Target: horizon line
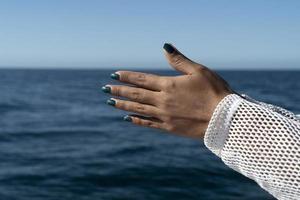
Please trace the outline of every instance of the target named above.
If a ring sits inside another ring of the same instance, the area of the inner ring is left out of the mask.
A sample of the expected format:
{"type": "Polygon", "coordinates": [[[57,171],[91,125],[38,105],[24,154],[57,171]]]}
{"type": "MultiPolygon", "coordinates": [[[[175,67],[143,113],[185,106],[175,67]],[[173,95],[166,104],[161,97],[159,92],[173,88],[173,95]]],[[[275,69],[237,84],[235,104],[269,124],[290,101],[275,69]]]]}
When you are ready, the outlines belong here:
{"type": "MultiPolygon", "coordinates": [[[[48,66],[33,67],[23,66],[0,66],[0,70],[133,70],[131,69],[138,70],[146,70],[167,71],[175,71],[177,70],[170,68],[172,67],[164,68],[160,68],[140,67],[130,67],[126,68],[122,67],[121,68],[115,67],[94,67],[90,66],[86,67],[68,67],[64,66],[60,67],[48,66]]],[[[254,68],[256,67],[248,68],[235,68],[225,67],[223,68],[214,68],[211,70],[218,70],[223,71],[221,70],[228,71],[300,71],[300,68],[254,68]]]]}

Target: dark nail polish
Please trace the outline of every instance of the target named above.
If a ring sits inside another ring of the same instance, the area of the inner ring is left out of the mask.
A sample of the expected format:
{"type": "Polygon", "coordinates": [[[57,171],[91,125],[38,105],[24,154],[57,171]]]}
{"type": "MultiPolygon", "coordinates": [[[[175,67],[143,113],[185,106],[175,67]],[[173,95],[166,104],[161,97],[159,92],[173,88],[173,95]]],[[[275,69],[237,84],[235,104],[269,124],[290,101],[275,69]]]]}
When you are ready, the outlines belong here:
{"type": "Polygon", "coordinates": [[[119,80],[120,77],[119,74],[113,73],[109,76],[113,79],[118,80],[119,80]]]}
{"type": "Polygon", "coordinates": [[[109,100],[108,99],[106,103],[109,105],[114,106],[115,106],[116,102],[114,101],[116,100],[110,99],[109,100]]]}
{"type": "Polygon", "coordinates": [[[132,122],[132,118],[128,115],[127,115],[122,119],[125,121],[132,122]]]}
{"type": "Polygon", "coordinates": [[[107,86],[104,86],[101,88],[104,93],[110,93],[111,92],[111,88],[107,86]]]}
{"type": "Polygon", "coordinates": [[[170,44],[166,43],[165,43],[163,47],[168,53],[172,54],[175,50],[170,44]]]}

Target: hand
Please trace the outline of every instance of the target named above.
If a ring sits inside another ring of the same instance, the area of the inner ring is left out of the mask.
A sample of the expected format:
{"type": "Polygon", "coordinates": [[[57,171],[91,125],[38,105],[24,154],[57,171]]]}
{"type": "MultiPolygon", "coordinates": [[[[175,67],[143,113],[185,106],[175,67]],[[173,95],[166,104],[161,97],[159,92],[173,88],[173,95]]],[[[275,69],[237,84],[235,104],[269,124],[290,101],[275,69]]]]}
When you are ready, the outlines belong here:
{"type": "Polygon", "coordinates": [[[121,82],[130,84],[133,86],[117,85],[107,85],[101,89],[117,97],[124,97],[129,100],[123,100],[115,98],[111,98],[107,103],[114,106],[119,109],[135,113],[132,115],[127,115],[124,119],[138,125],[160,129],[177,134],[189,137],[203,138],[204,134],[214,110],[219,102],[228,94],[233,93],[228,84],[219,76],[214,72],[202,65],[194,62],[186,57],[170,44],[164,44],[164,51],[166,58],[171,66],[175,69],[183,73],[183,75],[177,76],[161,76],[137,72],[127,71],[118,71],[112,74],[112,78],[119,80],[121,82]]]}

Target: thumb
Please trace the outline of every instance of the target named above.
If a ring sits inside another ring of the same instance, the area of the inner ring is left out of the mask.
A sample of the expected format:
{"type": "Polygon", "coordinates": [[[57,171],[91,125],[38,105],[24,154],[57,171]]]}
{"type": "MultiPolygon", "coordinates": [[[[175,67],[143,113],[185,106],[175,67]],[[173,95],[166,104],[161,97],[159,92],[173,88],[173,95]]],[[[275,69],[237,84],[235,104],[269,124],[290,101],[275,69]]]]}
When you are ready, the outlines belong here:
{"type": "Polygon", "coordinates": [[[165,55],[167,60],[172,67],[177,70],[184,73],[185,74],[192,74],[199,70],[200,65],[192,61],[185,56],[180,52],[172,45],[168,43],[165,43],[163,47],[164,49],[165,55]]]}

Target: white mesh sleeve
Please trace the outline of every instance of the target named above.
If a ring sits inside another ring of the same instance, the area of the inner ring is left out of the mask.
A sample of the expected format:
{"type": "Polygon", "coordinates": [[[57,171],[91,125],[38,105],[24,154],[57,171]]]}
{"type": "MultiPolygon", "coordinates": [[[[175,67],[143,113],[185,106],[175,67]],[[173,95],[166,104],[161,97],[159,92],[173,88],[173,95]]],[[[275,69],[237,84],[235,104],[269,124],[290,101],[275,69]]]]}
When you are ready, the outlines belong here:
{"type": "Polygon", "coordinates": [[[232,94],[225,97],[218,105],[215,110],[207,128],[204,139],[205,145],[214,153],[221,158],[226,165],[258,183],[264,189],[278,199],[300,199],[300,121],[294,114],[279,107],[259,102],[246,97],[241,97],[235,94],[232,94]]]}
{"type": "Polygon", "coordinates": [[[257,101],[253,99],[246,95],[242,94],[241,96],[247,100],[261,105],[282,115],[288,118],[295,120],[300,120],[298,116],[291,112],[287,110],[277,106],[270,104],[262,102],[257,101]]]}

